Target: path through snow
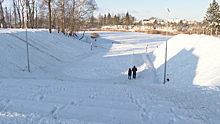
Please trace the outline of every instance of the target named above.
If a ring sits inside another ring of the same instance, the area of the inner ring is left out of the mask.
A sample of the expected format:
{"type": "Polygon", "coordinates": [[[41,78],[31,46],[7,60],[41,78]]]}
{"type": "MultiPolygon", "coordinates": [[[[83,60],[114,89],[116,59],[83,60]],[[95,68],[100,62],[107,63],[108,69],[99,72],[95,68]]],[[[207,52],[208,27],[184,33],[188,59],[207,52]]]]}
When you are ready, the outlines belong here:
{"type": "Polygon", "coordinates": [[[28,33],[28,38],[33,46],[30,47],[31,73],[28,73],[25,67],[25,44],[20,40],[24,35],[24,30],[19,30],[1,29],[0,37],[2,38],[0,47],[1,57],[6,59],[0,64],[0,123],[8,124],[13,123],[70,123],[93,123],[117,123],[128,124],[126,123],[151,124],[180,124],[193,123],[198,124],[208,123],[215,124],[220,123],[219,116],[220,112],[218,108],[220,104],[219,91],[219,87],[205,87],[190,85],[174,85],[170,84],[164,85],[159,83],[153,63],[148,58],[150,54],[145,53],[147,44],[149,47],[148,52],[152,51],[165,41],[165,36],[157,35],[150,35],[142,33],[122,32],[99,32],[100,36],[96,42],[92,39],[88,38],[90,34],[86,34],[88,42],[93,42],[96,46],[91,52],[90,48],[90,44],[82,41],[75,40],[56,33],[48,34],[46,30],[30,30],[28,33]],[[127,80],[127,71],[129,67],[133,67],[134,64],[138,67],[137,79],[127,80]],[[55,57],[62,61],[59,61],[53,57],[55,57]],[[12,32],[12,35],[7,34],[12,32]]]}

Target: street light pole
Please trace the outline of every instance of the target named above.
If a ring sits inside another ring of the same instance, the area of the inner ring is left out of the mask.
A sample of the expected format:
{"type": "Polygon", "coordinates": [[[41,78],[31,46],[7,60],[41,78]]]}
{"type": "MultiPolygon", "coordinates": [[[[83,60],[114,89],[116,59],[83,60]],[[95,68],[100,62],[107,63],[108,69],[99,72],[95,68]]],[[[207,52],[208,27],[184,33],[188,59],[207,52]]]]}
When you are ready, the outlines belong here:
{"type": "Polygon", "coordinates": [[[168,13],[171,11],[167,8],[165,8],[167,12],[167,25],[166,38],[166,42],[165,55],[165,62],[164,75],[164,85],[166,82],[166,73],[167,59],[167,46],[168,32],[168,13]]]}
{"type": "MultiPolygon", "coordinates": [[[[26,22],[26,44],[27,54],[27,58],[28,70],[30,73],[30,66],[29,61],[29,57],[28,44],[27,33],[27,29],[28,23],[27,25],[28,21],[28,17],[27,15],[26,22]]],[[[27,14],[28,10],[28,7],[26,7],[26,13],[28,16],[28,12],[27,14]]]]}

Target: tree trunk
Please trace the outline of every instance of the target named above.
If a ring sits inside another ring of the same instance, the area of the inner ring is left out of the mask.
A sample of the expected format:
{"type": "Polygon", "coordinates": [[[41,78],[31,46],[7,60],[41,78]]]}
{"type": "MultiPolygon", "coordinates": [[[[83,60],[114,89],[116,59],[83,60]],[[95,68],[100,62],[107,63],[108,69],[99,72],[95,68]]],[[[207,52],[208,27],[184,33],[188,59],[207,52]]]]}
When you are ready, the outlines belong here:
{"type": "Polygon", "coordinates": [[[31,28],[33,29],[33,18],[31,10],[29,3],[29,1],[27,0],[27,4],[26,2],[28,9],[29,17],[30,23],[29,23],[31,28]]]}
{"type": "Polygon", "coordinates": [[[30,1],[26,0],[26,28],[30,27],[29,26],[28,22],[29,18],[28,11],[29,2],[30,1]]]}
{"type": "Polygon", "coordinates": [[[9,15],[9,21],[10,23],[9,22],[10,28],[12,28],[11,17],[11,7],[10,5],[9,12],[10,10],[9,15]]]}
{"type": "Polygon", "coordinates": [[[75,11],[75,0],[72,0],[73,7],[72,5],[73,9],[72,7],[72,19],[71,28],[71,32],[72,30],[74,34],[75,30],[74,28],[75,24],[75,13],[74,15],[75,11]]]}
{"type": "Polygon", "coordinates": [[[14,26],[16,29],[17,25],[16,19],[17,20],[16,14],[17,16],[16,12],[15,1],[13,0],[14,12],[15,20],[15,24],[14,26]]]}
{"type": "Polygon", "coordinates": [[[38,24],[37,21],[38,23],[38,18],[37,13],[38,15],[37,10],[37,1],[36,4],[36,8],[35,6],[36,13],[35,24],[35,28],[38,28],[38,24]]]}
{"type": "Polygon", "coordinates": [[[25,17],[24,13],[24,9],[25,5],[23,1],[20,1],[21,7],[21,16],[22,14],[21,19],[22,19],[21,22],[21,28],[24,28],[24,15],[25,17]]]}
{"type": "Polygon", "coordinates": [[[32,15],[31,13],[32,17],[32,30],[34,27],[34,5],[35,1],[33,0],[32,1],[32,15]]]}
{"type": "Polygon", "coordinates": [[[59,18],[57,16],[56,20],[57,32],[58,34],[59,32],[59,18]]]}
{"type": "Polygon", "coordinates": [[[3,12],[2,3],[5,1],[3,0],[1,2],[0,0],[0,5],[1,17],[1,22],[4,29],[6,27],[5,22],[4,13],[3,12]]]}
{"type": "Polygon", "coordinates": [[[65,17],[64,4],[63,0],[61,0],[61,12],[62,10],[61,14],[62,13],[61,17],[62,17],[61,25],[62,27],[62,31],[60,32],[65,33],[65,31],[64,27],[65,29],[64,25],[65,21],[65,17]]]}
{"type": "Polygon", "coordinates": [[[56,18],[55,5],[55,1],[53,1],[52,4],[52,29],[55,29],[56,21],[55,23],[56,18]]]}
{"type": "Polygon", "coordinates": [[[19,19],[19,28],[21,28],[21,21],[20,8],[19,10],[20,7],[19,0],[18,0],[18,4],[16,5],[18,13],[19,19]]]}
{"type": "Polygon", "coordinates": [[[49,21],[48,19],[49,23],[49,33],[51,33],[51,10],[50,6],[51,0],[48,0],[48,10],[49,14],[48,12],[49,16],[49,21]]]}

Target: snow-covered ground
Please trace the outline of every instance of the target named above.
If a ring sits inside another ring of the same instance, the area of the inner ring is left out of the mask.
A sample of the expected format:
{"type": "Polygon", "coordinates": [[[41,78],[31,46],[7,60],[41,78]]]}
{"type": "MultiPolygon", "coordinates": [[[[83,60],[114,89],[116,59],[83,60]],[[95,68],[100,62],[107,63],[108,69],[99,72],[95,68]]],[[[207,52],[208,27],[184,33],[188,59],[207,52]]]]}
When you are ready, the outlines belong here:
{"type": "Polygon", "coordinates": [[[219,76],[220,68],[220,57],[219,53],[220,39],[208,36],[198,35],[187,35],[169,36],[168,47],[168,56],[167,71],[170,81],[164,85],[163,80],[165,48],[165,36],[159,35],[152,35],[143,33],[123,32],[98,32],[101,37],[96,39],[90,39],[90,32],[86,32],[85,37],[80,41],[71,37],[67,37],[54,31],[51,35],[44,29],[28,29],[28,35],[30,62],[30,66],[31,72],[28,72],[27,65],[25,35],[25,30],[19,29],[0,29],[0,56],[1,60],[0,67],[0,123],[7,124],[28,124],[32,123],[43,124],[79,124],[84,123],[97,124],[101,123],[124,124],[201,124],[220,124],[220,108],[220,80],[219,76]],[[127,74],[128,68],[132,68],[135,64],[138,69],[137,79],[127,80],[127,74]]]}

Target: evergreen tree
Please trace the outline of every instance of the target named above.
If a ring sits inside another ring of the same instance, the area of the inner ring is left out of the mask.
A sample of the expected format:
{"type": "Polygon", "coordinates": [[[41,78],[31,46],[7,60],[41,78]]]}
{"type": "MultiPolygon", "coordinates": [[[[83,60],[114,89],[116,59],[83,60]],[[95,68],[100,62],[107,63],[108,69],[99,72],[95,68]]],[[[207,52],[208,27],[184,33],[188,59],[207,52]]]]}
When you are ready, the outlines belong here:
{"type": "Polygon", "coordinates": [[[115,25],[119,25],[119,16],[118,18],[115,14],[114,16],[114,19],[113,24],[115,25]]]}
{"type": "Polygon", "coordinates": [[[106,21],[107,19],[106,14],[104,14],[103,21],[103,25],[106,25],[106,21]]]}
{"type": "Polygon", "coordinates": [[[213,28],[219,28],[219,20],[220,16],[219,11],[219,7],[218,2],[215,1],[217,0],[213,0],[213,1],[214,2],[210,3],[210,7],[208,8],[205,16],[203,22],[205,25],[205,26],[213,28]]]}
{"type": "Polygon", "coordinates": [[[108,13],[107,20],[107,25],[111,25],[112,24],[111,21],[111,15],[112,14],[108,13]]]}
{"type": "Polygon", "coordinates": [[[128,25],[130,24],[130,16],[128,11],[125,16],[125,24],[128,25]]]}

